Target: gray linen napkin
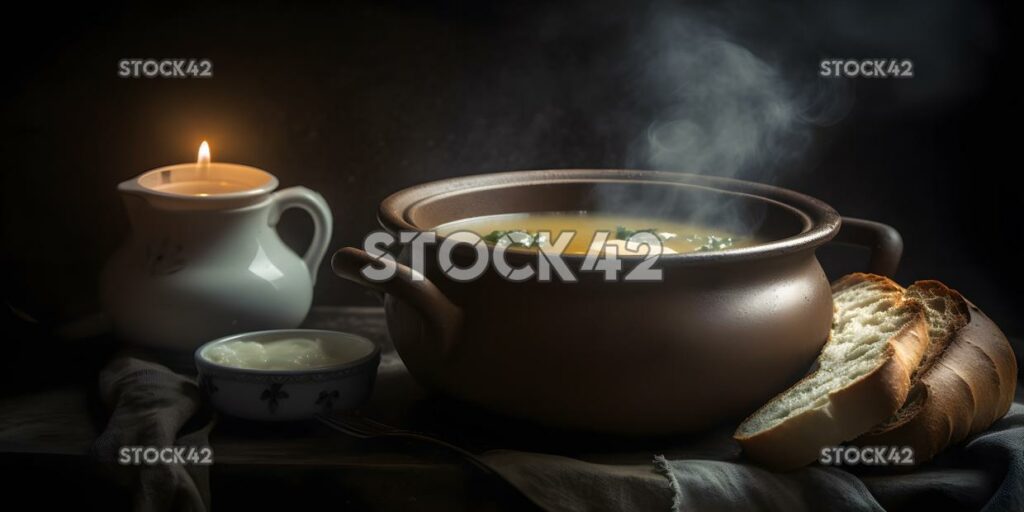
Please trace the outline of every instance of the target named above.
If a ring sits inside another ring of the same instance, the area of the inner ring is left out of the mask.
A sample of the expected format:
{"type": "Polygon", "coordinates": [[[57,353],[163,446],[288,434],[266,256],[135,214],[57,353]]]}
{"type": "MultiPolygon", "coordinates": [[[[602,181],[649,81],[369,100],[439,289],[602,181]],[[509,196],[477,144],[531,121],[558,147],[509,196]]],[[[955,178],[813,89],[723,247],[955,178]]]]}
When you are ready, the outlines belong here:
{"type": "Polygon", "coordinates": [[[545,454],[499,450],[487,452],[482,458],[542,509],[563,511],[644,510],[705,511],[753,510],[788,511],[821,510],[859,511],[941,509],[982,510],[989,512],[1018,512],[1024,510],[1024,404],[1014,403],[1007,415],[987,431],[950,450],[939,460],[908,472],[860,477],[837,467],[810,466],[790,473],[774,473],[741,461],[736,445],[727,439],[732,430],[717,432],[688,453],[654,457],[651,464],[592,462],[545,454]]]}
{"type": "Polygon", "coordinates": [[[92,447],[93,455],[110,470],[117,481],[134,487],[134,509],[141,511],[166,511],[170,510],[203,511],[209,509],[209,479],[208,466],[192,464],[121,465],[118,461],[120,449],[126,446],[170,447],[175,446],[208,447],[208,433],[214,424],[212,417],[203,411],[200,391],[192,379],[176,373],[164,366],[130,355],[122,354],[111,361],[99,374],[99,397],[111,412],[107,426],[92,447]]]}

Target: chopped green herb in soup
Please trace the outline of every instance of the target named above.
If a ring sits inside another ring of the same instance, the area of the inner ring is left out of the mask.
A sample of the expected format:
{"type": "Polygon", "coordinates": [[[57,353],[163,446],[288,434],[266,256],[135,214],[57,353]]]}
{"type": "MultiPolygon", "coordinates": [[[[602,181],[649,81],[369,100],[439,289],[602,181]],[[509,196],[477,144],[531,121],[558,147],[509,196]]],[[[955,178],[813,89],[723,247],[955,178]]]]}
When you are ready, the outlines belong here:
{"type": "Polygon", "coordinates": [[[446,236],[459,231],[469,231],[477,234],[490,244],[512,247],[535,248],[542,244],[553,242],[562,232],[571,231],[576,233],[566,250],[567,254],[585,254],[589,251],[603,249],[599,247],[591,248],[595,233],[601,231],[609,233],[605,246],[615,246],[619,254],[646,254],[646,248],[638,249],[632,244],[625,244],[632,239],[639,242],[650,241],[654,237],[661,243],[664,253],[676,253],[723,250],[754,245],[755,241],[720,229],[697,224],[654,218],[580,212],[547,212],[541,213],[507,214],[475,217],[444,224],[435,229],[440,236],[446,236]]]}

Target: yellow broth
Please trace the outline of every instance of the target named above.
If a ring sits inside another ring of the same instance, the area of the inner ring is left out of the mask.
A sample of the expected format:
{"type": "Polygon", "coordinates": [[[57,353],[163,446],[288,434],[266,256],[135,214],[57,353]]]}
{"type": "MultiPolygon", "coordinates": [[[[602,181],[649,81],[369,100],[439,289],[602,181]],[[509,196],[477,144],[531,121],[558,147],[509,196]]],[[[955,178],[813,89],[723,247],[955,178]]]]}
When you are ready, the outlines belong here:
{"type": "MultiPolygon", "coordinates": [[[[626,254],[619,240],[625,241],[639,232],[656,233],[667,253],[673,252],[682,253],[700,251],[723,250],[755,245],[756,241],[719,228],[700,224],[676,221],[659,218],[579,211],[572,212],[515,213],[474,217],[443,224],[434,229],[439,236],[447,236],[459,231],[470,231],[482,237],[490,243],[496,243],[508,233],[509,237],[500,243],[508,244],[510,239],[519,241],[512,246],[525,247],[536,247],[536,237],[539,232],[549,231],[551,243],[564,231],[572,231],[576,233],[566,249],[565,254],[587,254],[597,231],[609,232],[608,241],[619,246],[619,254],[626,254]]],[[[638,253],[645,254],[646,248],[638,253]]]]}

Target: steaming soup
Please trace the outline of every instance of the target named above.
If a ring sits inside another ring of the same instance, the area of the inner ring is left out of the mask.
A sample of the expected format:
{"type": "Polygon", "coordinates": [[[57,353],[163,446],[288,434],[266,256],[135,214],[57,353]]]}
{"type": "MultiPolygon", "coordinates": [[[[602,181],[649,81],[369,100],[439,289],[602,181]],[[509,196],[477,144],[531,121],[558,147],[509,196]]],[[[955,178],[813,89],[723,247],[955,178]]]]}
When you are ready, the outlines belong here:
{"type": "Polygon", "coordinates": [[[642,241],[655,237],[661,242],[664,254],[723,250],[755,245],[755,240],[716,227],[700,224],[682,222],[650,217],[595,213],[581,211],[503,214],[475,217],[447,223],[437,227],[436,231],[439,236],[447,236],[459,231],[470,231],[484,238],[488,243],[516,247],[534,248],[543,241],[544,231],[550,232],[549,241],[553,241],[564,231],[576,232],[566,250],[566,254],[585,254],[590,250],[602,250],[599,245],[592,246],[596,232],[603,231],[608,233],[607,245],[614,245],[620,255],[643,254],[647,252],[646,247],[633,246],[631,251],[626,244],[627,240],[642,241]]]}

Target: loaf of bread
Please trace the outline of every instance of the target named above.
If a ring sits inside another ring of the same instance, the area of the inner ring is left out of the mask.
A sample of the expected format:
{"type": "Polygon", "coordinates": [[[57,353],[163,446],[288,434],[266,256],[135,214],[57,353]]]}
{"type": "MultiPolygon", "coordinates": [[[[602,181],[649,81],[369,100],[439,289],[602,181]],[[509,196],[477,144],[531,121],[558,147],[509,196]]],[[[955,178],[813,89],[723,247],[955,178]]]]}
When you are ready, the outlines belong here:
{"type": "Polygon", "coordinates": [[[833,284],[835,310],[832,330],[813,372],[773,399],[741,423],[734,435],[747,457],[763,465],[780,470],[794,469],[817,460],[823,448],[837,445],[855,438],[891,417],[905,402],[911,387],[911,376],[924,358],[929,346],[928,328],[924,308],[918,300],[907,300],[902,287],[886,278],[868,274],[851,274],[833,284]]]}
{"type": "Polygon", "coordinates": [[[1015,394],[1017,367],[1010,344],[998,327],[975,306],[969,303],[957,292],[936,281],[921,281],[909,287],[906,295],[925,304],[933,344],[915,377],[907,402],[893,417],[856,440],[856,444],[876,446],[906,446],[912,448],[915,462],[923,462],[931,459],[945,448],[987,428],[1008,411],[1015,394]]]}
{"type": "Polygon", "coordinates": [[[1017,375],[1016,361],[1009,342],[992,321],[957,292],[936,281],[919,281],[905,290],[885,277],[852,273],[833,284],[835,311],[832,332],[819,358],[816,370],[743,421],[734,436],[750,459],[775,469],[792,469],[815,461],[823,448],[849,441],[864,446],[911,447],[915,463],[927,461],[949,446],[983,430],[1006,413],[1014,397],[1017,375]]]}

